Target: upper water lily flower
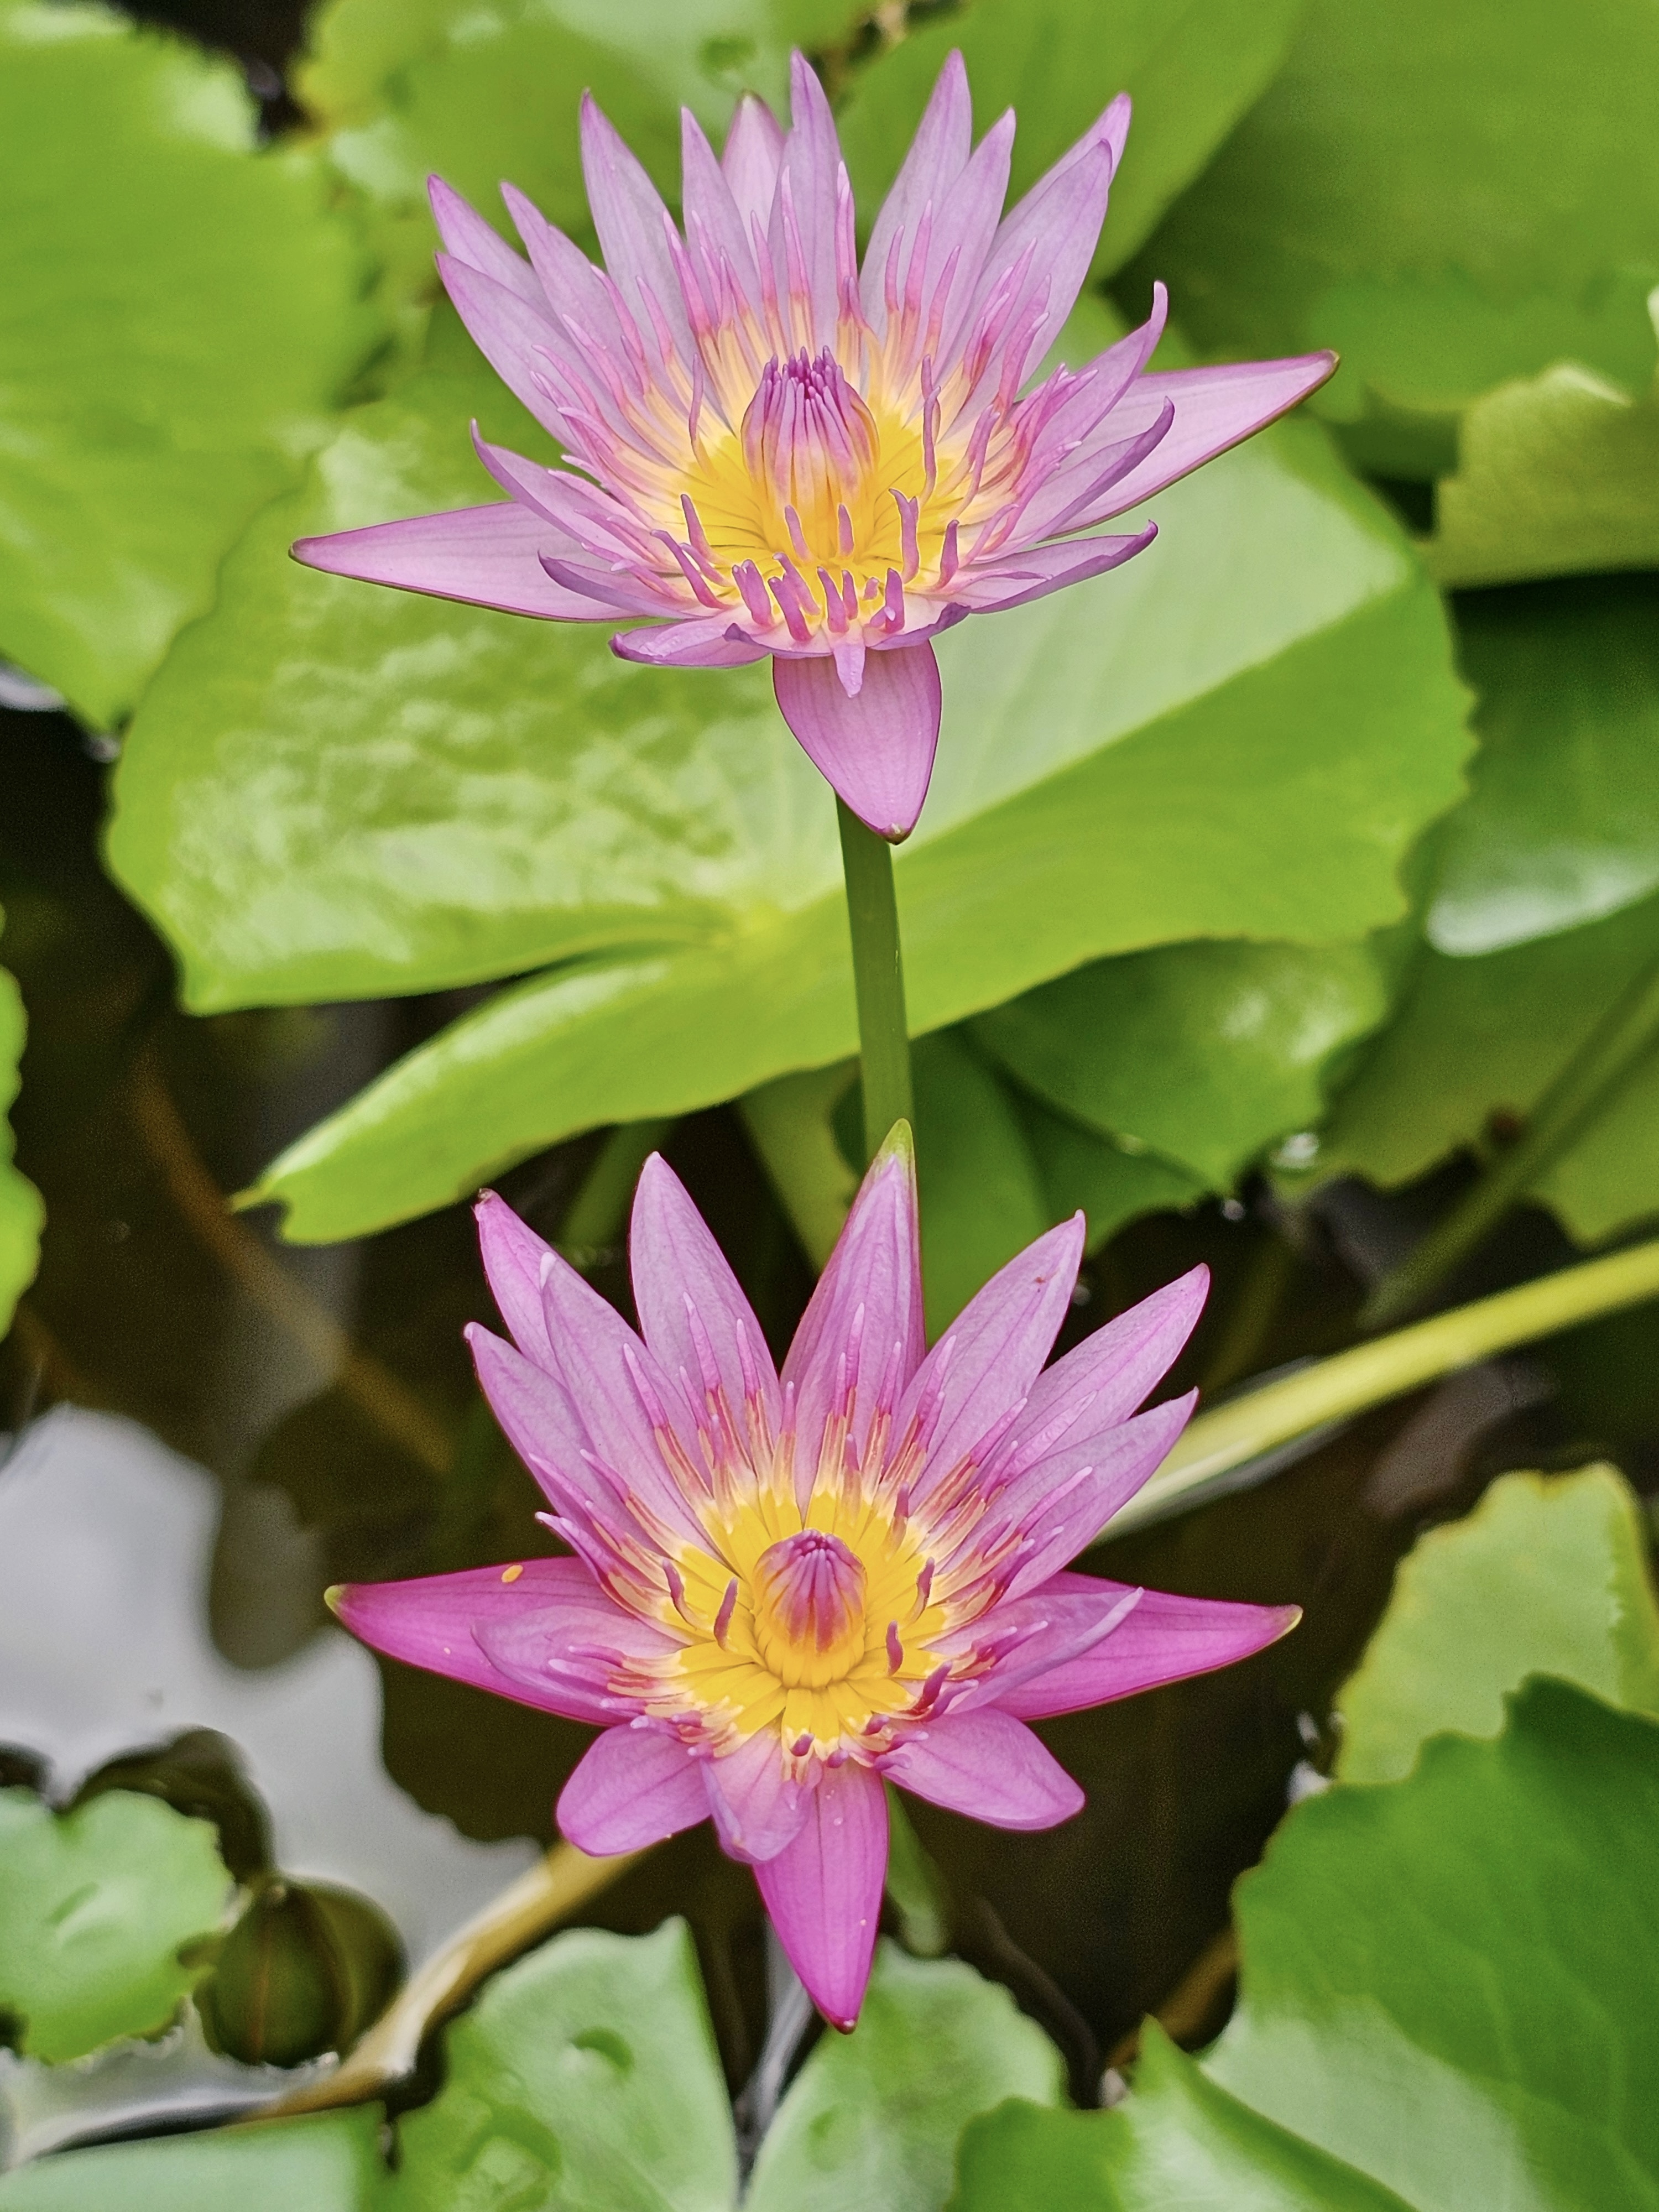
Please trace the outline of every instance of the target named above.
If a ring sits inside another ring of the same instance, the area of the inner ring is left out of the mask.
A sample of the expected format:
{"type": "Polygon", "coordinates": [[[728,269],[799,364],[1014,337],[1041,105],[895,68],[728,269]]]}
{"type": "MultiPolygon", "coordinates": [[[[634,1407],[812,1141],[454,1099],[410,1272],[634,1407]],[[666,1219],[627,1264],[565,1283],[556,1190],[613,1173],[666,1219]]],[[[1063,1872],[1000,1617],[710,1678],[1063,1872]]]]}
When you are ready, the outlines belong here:
{"type": "Polygon", "coordinates": [[[753,97],[741,104],[719,161],[690,112],[684,117],[683,234],[635,157],[589,99],[580,116],[584,177],[605,265],[599,269],[511,187],[503,188],[528,264],[441,179],[431,184],[447,291],[485,357],[562,449],[567,466],[546,468],[474,437],[507,501],[300,542],[299,560],[343,574],[556,620],[648,623],[612,638],[623,657],[659,665],[731,666],[771,656],[779,707],[803,746],[854,814],[894,842],[909,834],[925,797],[939,728],[941,683],[930,640],[969,615],[1014,607],[1124,562],[1154,535],[1090,533],[1293,406],[1332,371],[1334,355],[1147,374],[1166,311],[1161,287],[1148,323],[1089,363],[1023,388],[1058,336],[1088,273],[1130,118],[1122,96],[1006,216],[1002,216],[1015,122],[1011,111],[973,148],[967,72],[952,54],[859,263],[852,196],[827,99],[811,66],[794,56],[791,131],[753,97]]]}
{"type": "Polygon", "coordinates": [[[844,2029],[859,2014],[880,1910],[889,1839],[884,1778],[933,1802],[1011,1830],[1042,1830],[1076,1813],[1084,1796],[1026,1724],[1228,1664],[1268,1644],[1294,1625],[1297,1611],[1169,1595],[1064,1571],[1164,1458],[1191,1411],[1191,1395],[1134,1414],[1191,1332],[1207,1287],[1200,1267],[1114,1321],[1045,1371],[1083,1252],[1081,1216],[1039,1239],[987,1285],[931,1352],[924,1347],[915,1194],[902,1124],[872,1168],[779,1376],[743,1292],[684,1190],[659,1158],[646,1165],[633,1210],[630,1257],[643,1340],[495,1195],[478,1206],[484,1267],[515,1343],[470,1331],[479,1378],[500,1422],[553,1507],[544,1517],[574,1554],[330,1593],[345,1626],[386,1654],[604,1729],[566,1783],[556,1809],[564,1835],[594,1855],[638,1850],[712,1815],[726,1853],[751,1864],[780,1938],[820,2010],[844,2029]]]}

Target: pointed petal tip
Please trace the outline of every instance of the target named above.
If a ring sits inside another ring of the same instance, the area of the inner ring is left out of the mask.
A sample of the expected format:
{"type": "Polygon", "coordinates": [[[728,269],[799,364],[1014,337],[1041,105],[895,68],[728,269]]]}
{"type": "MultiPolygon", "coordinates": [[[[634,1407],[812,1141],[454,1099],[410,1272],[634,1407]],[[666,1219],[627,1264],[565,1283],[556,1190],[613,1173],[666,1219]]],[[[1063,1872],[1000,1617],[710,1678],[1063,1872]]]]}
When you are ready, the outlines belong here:
{"type": "Polygon", "coordinates": [[[342,1607],[345,1599],[348,1585],[336,1583],[327,1587],[323,1594],[324,1601],[331,1612],[337,1617],[341,1617],[342,1607]]]}

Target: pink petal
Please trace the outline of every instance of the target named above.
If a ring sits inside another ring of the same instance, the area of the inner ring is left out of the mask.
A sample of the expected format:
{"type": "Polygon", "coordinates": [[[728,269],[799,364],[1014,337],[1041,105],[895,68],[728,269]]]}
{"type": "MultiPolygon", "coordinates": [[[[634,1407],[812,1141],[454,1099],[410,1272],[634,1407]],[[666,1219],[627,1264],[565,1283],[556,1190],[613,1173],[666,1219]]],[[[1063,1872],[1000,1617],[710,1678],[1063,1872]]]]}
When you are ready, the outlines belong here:
{"type": "Polygon", "coordinates": [[[1069,1304],[1083,1251],[1083,1217],[1079,1214],[1042,1237],[1002,1268],[974,1297],[926,1359],[907,1390],[895,1420],[896,1434],[902,1435],[913,1413],[935,1407],[927,1471],[916,1487],[919,1504],[960,1462],[979,1451],[987,1435],[1026,1396],[1043,1365],[1069,1304]]]}
{"type": "Polygon", "coordinates": [[[520,1571],[493,1566],[398,1582],[345,1585],[330,1593],[330,1601],[342,1623],[360,1640],[392,1658],[573,1720],[606,1722],[615,1719],[615,1705],[606,1686],[610,1668],[589,1665],[581,1674],[542,1674],[532,1680],[506,1674],[489,1659],[477,1637],[526,1615],[547,1620],[556,1615],[569,1640],[580,1644],[653,1634],[614,1607],[581,1562],[567,1557],[526,1559],[520,1571]]]}
{"type": "Polygon", "coordinates": [[[809,1816],[812,1791],[786,1777],[779,1739],[771,1729],[763,1729],[745,1739],[736,1750],[704,1761],[702,1773],[708,1810],[712,1812],[722,1848],[732,1859],[757,1865],[774,1858],[798,1836],[809,1816]]]}
{"type": "Polygon", "coordinates": [[[498,1608],[492,1613],[474,1615],[471,1637],[478,1650],[505,1680],[492,1686],[532,1703],[556,1698],[556,1709],[572,1717],[607,1725],[631,1719],[638,1711],[638,1698],[613,1688],[622,1669],[641,1662],[649,1666],[678,1650],[676,1641],[615,1604],[589,1577],[591,1595],[580,1601],[566,1598],[542,1610],[498,1608]]]}
{"type": "Polygon", "coordinates": [[[659,1521],[700,1542],[707,1540],[664,1459],[657,1423],[678,1435],[680,1449],[699,1465],[695,1428],[678,1404],[678,1395],[647,1347],[610,1305],[555,1252],[544,1264],[542,1291],[554,1366],[597,1457],[659,1521]]]}
{"type": "MultiPolygon", "coordinates": [[[[1092,1650],[996,1697],[1001,1709],[1030,1720],[1083,1710],[1236,1662],[1275,1642],[1297,1624],[1301,1608],[1206,1601],[1148,1589],[1115,1629],[1092,1650]]],[[[1126,1586],[1078,1573],[1062,1572],[1041,1593],[1057,1625],[1074,1618],[1079,1607],[1097,1613],[1102,1602],[1114,1603],[1126,1595],[1126,1586]]]]}
{"type": "MultiPolygon", "coordinates": [[[[931,208],[933,222],[939,221],[949,204],[951,193],[969,160],[972,141],[972,104],[966,70],[960,52],[953,50],[947,57],[902,167],[873,225],[864,258],[860,289],[865,312],[878,337],[887,330],[886,275],[895,240],[914,244],[923,211],[931,208]]],[[[902,249],[896,271],[901,292],[908,268],[908,253],[902,249]]]]}
{"type": "Polygon", "coordinates": [[[701,1821],[708,1814],[697,1760],[671,1733],[648,1724],[610,1728],[592,1744],[564,1786],[556,1808],[559,1827],[568,1840],[592,1856],[608,1856],[642,1850],[701,1821]]]}
{"type": "Polygon", "coordinates": [[[769,106],[755,94],[744,94],[738,104],[721,157],[722,168],[746,235],[751,233],[754,219],[758,217],[763,231],[769,224],[781,167],[785,134],[769,106]]]}
{"type": "Polygon", "coordinates": [[[553,581],[586,602],[590,618],[612,620],[619,615],[672,619],[679,611],[679,602],[689,607],[695,603],[682,578],[677,576],[672,582],[613,562],[597,562],[589,558],[572,558],[562,547],[557,552],[544,550],[538,555],[539,562],[553,581]]]}
{"type": "Polygon", "coordinates": [[[764,1337],[737,1279],[679,1180],[659,1155],[653,1154],[641,1171],[634,1200],[630,1235],[630,1261],[635,1305],[645,1341],[668,1375],[679,1380],[693,1421],[721,1434],[711,1396],[720,1391],[738,1438],[761,1456],[779,1427],[780,1403],[776,1374],[764,1337]],[[755,1434],[748,1419],[751,1405],[764,1425],[755,1434]]]}
{"type": "Polygon", "coordinates": [[[566,1391],[547,1370],[529,1359],[478,1324],[469,1324],[464,1333],[472,1353],[480,1386],[507,1438],[557,1512],[598,1526],[624,1530],[636,1540],[639,1533],[612,1488],[589,1462],[586,1437],[566,1391]]]}
{"type": "Polygon", "coordinates": [[[727,615],[684,620],[666,627],[624,631],[611,637],[611,648],[622,659],[649,666],[669,667],[726,668],[749,665],[768,657],[766,650],[744,638],[727,615]]]}
{"type": "Polygon", "coordinates": [[[848,699],[830,655],[774,659],[774,681],[779,707],[799,743],[848,807],[866,823],[890,842],[900,842],[912,831],[925,799],[939,736],[942,697],[938,666],[931,645],[870,654],[859,696],[848,699]]]}
{"type": "Polygon", "coordinates": [[[854,1394],[852,1446],[861,1454],[884,1381],[896,1395],[909,1382],[926,1352],[914,1151],[906,1128],[890,1137],[873,1161],[805,1310],[782,1368],[782,1383],[796,1419],[796,1484],[810,1486],[816,1473],[824,1425],[847,1389],[854,1394]]]}
{"type": "Polygon", "coordinates": [[[963,335],[970,341],[972,330],[1004,276],[1024,266],[1010,303],[1012,312],[977,387],[982,391],[998,383],[1009,345],[1018,343],[1024,356],[1013,368],[1014,381],[1022,380],[1027,363],[1041,359],[1068,317],[1090,268],[1106,210],[1110,182],[1121,152],[1130,118],[1127,95],[1120,95],[1096,123],[1028,192],[1001,223],[981,273],[963,335]],[[1040,301],[1041,312],[1034,322],[1026,319],[1024,309],[1036,310],[1040,301]]]}
{"type": "Polygon", "coordinates": [[[1117,1316],[1037,1376],[1025,1407],[992,1465],[998,1480],[1009,1480],[1050,1455],[1067,1438],[1096,1437],[1133,1411],[1178,1357],[1202,1312],[1210,1281],[1208,1268],[1200,1265],[1117,1316]]]}
{"type": "Polygon", "coordinates": [[[1085,1805],[1085,1794],[1024,1723],[1005,1711],[988,1708],[945,1717],[902,1741],[884,1764],[887,1777],[916,1796],[988,1825],[1018,1831],[1046,1830],[1073,1816],[1085,1805]]]}
{"type": "MultiPolygon", "coordinates": [[[[706,251],[731,268],[740,294],[758,311],[763,306],[750,228],[739,210],[732,187],[696,118],[686,109],[682,111],[682,200],[689,256],[704,307],[712,316],[720,313],[722,302],[702,289],[710,283],[702,264],[706,251]]],[[[748,95],[743,106],[760,105],[748,95]]],[[[766,204],[769,210],[771,191],[769,185],[766,204]]]]}
{"type": "Polygon", "coordinates": [[[691,360],[693,346],[681,290],[668,245],[669,218],[664,204],[641,163],[587,94],[583,95],[580,127],[582,164],[590,208],[609,273],[616,283],[648,350],[659,354],[654,320],[645,301],[647,294],[666,324],[684,363],[691,360]]]}
{"type": "Polygon", "coordinates": [[[1337,367],[1337,356],[1328,352],[1276,361],[1229,364],[1146,374],[1139,378],[1111,420],[1114,435],[1124,435],[1152,421],[1167,399],[1174,401],[1175,423],[1148,459],[1071,520],[1071,528],[1090,527],[1127,510],[1279,417],[1324,382],[1337,367]]]}
{"type": "Polygon", "coordinates": [[[1141,1488],[1167,1456],[1191,1415],[1198,1396],[1194,1390],[1041,1463],[1014,1486],[1006,1505],[1024,1521],[1027,1537],[1033,1546],[1008,1584],[1007,1595],[1015,1598],[1037,1589],[1096,1540],[1122,1505],[1141,1488]]]}
{"type": "Polygon", "coordinates": [[[434,174],[428,181],[428,199],[443,246],[449,254],[520,295],[541,316],[546,313],[546,302],[532,270],[471,206],[442,179],[434,174]]]}
{"type": "Polygon", "coordinates": [[[589,258],[513,185],[504,183],[501,187],[503,199],[528,252],[542,297],[543,313],[569,315],[611,354],[621,354],[624,343],[614,297],[589,258]]]}
{"type": "Polygon", "coordinates": [[[564,339],[545,301],[529,298],[515,285],[505,285],[468,263],[447,253],[438,254],[437,265],[445,287],[470,335],[497,374],[540,424],[562,444],[571,442],[563,419],[546,388],[544,370],[537,357],[541,349],[563,353],[564,339]]]}
{"type": "Polygon", "coordinates": [[[1089,538],[1030,548],[995,561],[985,568],[974,568],[953,579],[950,587],[953,598],[975,613],[994,612],[1022,605],[1120,566],[1149,546],[1157,534],[1156,525],[1150,524],[1138,535],[1089,538]]]}
{"type": "Polygon", "coordinates": [[[782,1946],[817,2007],[832,2026],[847,2033],[855,2025],[866,1985],[878,1923],[887,1861],[888,1830],[886,1801],[879,1776],[850,1761],[823,1774],[812,1794],[805,1825],[787,1848],[755,1868],[760,1892],[782,1946]]]}
{"type": "Polygon", "coordinates": [[[554,526],[515,501],[379,525],[298,541],[291,548],[294,559],[319,570],[512,612],[558,620],[604,620],[605,610],[555,583],[540,566],[539,551],[556,535],[554,526]]]}
{"type": "Polygon", "coordinates": [[[546,1367],[554,1365],[540,1287],[544,1261],[550,1256],[551,1248],[525,1223],[495,1192],[485,1190],[474,1208],[484,1273],[499,1310],[520,1352],[546,1367]]]}
{"type": "Polygon", "coordinates": [[[769,225],[769,240],[781,299],[791,296],[795,252],[791,244],[791,224],[797,239],[807,289],[805,301],[816,328],[816,346],[833,344],[837,336],[838,312],[836,256],[836,191],[842,165],[839,144],[828,101],[815,70],[798,50],[791,57],[792,127],[785,141],[769,225]]]}

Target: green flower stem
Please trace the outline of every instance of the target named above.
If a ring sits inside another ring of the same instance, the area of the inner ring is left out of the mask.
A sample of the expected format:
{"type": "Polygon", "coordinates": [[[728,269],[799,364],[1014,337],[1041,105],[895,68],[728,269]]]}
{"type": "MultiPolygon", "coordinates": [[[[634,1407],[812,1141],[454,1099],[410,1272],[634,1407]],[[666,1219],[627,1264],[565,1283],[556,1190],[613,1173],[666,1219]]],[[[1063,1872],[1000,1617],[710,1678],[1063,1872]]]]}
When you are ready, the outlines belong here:
{"type": "Polygon", "coordinates": [[[1659,1296],[1659,1241],[1654,1241],[1552,1274],[1439,1316],[1328,1358],[1201,1414],[1192,1421],[1162,1468],[1111,1522],[1109,1538],[1188,1510],[1217,1479],[1333,1420],[1345,1419],[1504,1350],[1577,1326],[1609,1312],[1659,1296]]]}
{"type": "Polygon", "coordinates": [[[872,1159],[896,1121],[913,1121],[913,1100],[898,922],[890,844],[836,799],[852,948],[860,1045],[866,1157],[872,1159]]]}
{"type": "Polygon", "coordinates": [[[1542,1096],[1521,1139],[1500,1155],[1445,1217],[1401,1263],[1377,1282],[1359,1318],[1365,1329],[1387,1328],[1401,1321],[1484,1241],[1508,1210],[1529,1190],[1608,1102],[1618,1087],[1659,1038],[1659,963],[1638,975],[1542,1096]]]}
{"type": "Polygon", "coordinates": [[[576,1265],[590,1264],[596,1256],[619,1241],[639,1174],[650,1153],[658,1147],[673,1125],[672,1119],[653,1119],[618,1125],[606,1139],[574,1196],[560,1227],[558,1243],[563,1253],[576,1265]]]}

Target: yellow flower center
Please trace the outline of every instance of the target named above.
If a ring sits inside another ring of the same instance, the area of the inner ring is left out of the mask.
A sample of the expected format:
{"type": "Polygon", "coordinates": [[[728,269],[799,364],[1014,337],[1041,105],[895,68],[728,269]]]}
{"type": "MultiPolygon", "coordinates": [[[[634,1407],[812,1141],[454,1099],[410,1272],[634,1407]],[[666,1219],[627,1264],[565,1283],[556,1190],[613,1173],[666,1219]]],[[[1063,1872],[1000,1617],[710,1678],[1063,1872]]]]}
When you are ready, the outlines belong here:
{"type": "Polygon", "coordinates": [[[791,1486],[776,1480],[759,1488],[710,1527],[710,1548],[684,1546],[674,1562],[679,1586],[671,1625],[690,1639],[664,1668],[662,1711],[670,1714],[694,1706],[738,1738],[775,1729],[787,1753],[824,1755],[846,1739],[865,1738],[885,1717],[908,1710],[939,1662],[929,1642],[947,1627],[945,1613],[931,1598],[932,1570],[914,1534],[887,1504],[839,1484],[821,1485],[802,1511],[791,1486]]]}

